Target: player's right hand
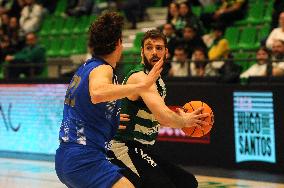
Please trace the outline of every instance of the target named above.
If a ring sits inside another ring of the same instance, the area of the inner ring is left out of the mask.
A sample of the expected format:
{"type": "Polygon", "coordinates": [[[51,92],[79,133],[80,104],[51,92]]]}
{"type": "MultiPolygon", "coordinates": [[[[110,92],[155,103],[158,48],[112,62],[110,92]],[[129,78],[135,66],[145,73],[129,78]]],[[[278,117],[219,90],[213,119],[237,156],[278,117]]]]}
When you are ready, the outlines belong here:
{"type": "Polygon", "coordinates": [[[160,77],[160,72],[161,74],[164,59],[162,58],[156,63],[155,64],[151,70],[148,74],[144,82],[142,84],[144,85],[141,87],[146,88],[144,89],[151,87],[154,83],[155,85],[156,80],[160,77]]]}
{"type": "Polygon", "coordinates": [[[184,127],[197,127],[201,129],[203,129],[202,126],[207,126],[208,124],[209,123],[201,119],[204,119],[210,115],[209,113],[203,113],[201,112],[205,109],[202,107],[201,107],[190,113],[185,113],[182,109],[178,109],[178,114],[182,116],[184,120],[184,127]]]}

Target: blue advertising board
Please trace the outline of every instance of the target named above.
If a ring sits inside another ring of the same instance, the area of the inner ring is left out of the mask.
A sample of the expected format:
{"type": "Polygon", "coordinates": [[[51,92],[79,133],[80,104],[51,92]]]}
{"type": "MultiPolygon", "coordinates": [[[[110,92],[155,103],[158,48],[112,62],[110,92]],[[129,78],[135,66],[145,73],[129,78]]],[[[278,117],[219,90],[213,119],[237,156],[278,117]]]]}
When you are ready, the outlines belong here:
{"type": "Polygon", "coordinates": [[[58,146],[58,132],[62,118],[64,97],[67,86],[66,84],[0,84],[0,151],[19,152],[42,154],[54,154],[58,146]]]}
{"type": "Polygon", "coordinates": [[[275,143],[274,120],[273,93],[271,92],[233,92],[234,102],[234,118],[235,152],[235,159],[237,163],[248,161],[259,161],[271,163],[276,163],[275,150],[275,143]]]}

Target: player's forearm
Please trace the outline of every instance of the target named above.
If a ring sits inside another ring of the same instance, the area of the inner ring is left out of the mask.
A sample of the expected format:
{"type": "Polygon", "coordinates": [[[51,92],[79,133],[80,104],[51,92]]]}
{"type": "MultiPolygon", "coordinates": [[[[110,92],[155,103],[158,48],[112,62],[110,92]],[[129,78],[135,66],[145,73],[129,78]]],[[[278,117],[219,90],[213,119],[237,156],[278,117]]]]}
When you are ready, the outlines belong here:
{"type": "MultiPolygon", "coordinates": [[[[167,112],[163,113],[162,113],[156,117],[159,122],[162,126],[165,126],[173,128],[183,128],[185,126],[185,122],[184,118],[176,113],[169,109],[164,110],[167,112]]],[[[163,112],[162,110],[161,112],[163,112]]]]}
{"type": "Polygon", "coordinates": [[[91,89],[90,94],[92,103],[96,104],[97,103],[109,101],[111,101],[123,98],[128,96],[131,95],[137,94],[140,90],[141,92],[142,85],[138,84],[119,85],[107,84],[105,84],[98,87],[94,88],[91,89]]]}

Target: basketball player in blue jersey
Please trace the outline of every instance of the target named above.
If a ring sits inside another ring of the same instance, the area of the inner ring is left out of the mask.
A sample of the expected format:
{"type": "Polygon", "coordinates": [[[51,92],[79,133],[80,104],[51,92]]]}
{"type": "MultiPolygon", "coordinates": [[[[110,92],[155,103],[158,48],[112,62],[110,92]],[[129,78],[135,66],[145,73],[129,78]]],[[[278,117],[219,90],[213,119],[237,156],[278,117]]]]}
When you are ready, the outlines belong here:
{"type": "Polygon", "coordinates": [[[101,16],[90,26],[89,33],[89,41],[88,45],[92,52],[92,58],[79,67],[72,79],[66,92],[64,104],[63,118],[59,133],[60,145],[56,152],[55,161],[55,168],[60,181],[70,188],[131,188],[135,186],[123,175],[123,170],[109,162],[106,157],[106,145],[113,137],[116,133],[119,124],[120,106],[119,99],[142,92],[152,86],[156,81],[159,76],[162,69],[162,60],[157,63],[145,79],[143,83],[123,85],[118,85],[113,70],[120,58],[122,51],[122,30],[123,20],[121,16],[116,13],[106,13],[101,16]]]}
{"type": "MultiPolygon", "coordinates": [[[[109,148],[108,155],[111,161],[123,168],[128,169],[126,176],[133,184],[138,185],[144,188],[196,188],[198,184],[194,176],[179,167],[164,160],[160,157],[156,155],[152,149],[158,134],[160,125],[176,128],[191,127],[201,127],[208,124],[202,120],[210,114],[206,113],[201,113],[203,109],[202,107],[191,113],[185,113],[181,110],[179,115],[169,109],[165,104],[164,99],[166,95],[166,88],[162,79],[159,77],[155,84],[140,93],[131,95],[123,99],[122,112],[128,114],[130,121],[122,123],[127,129],[121,129],[110,143],[109,148]]],[[[138,64],[128,73],[122,84],[134,84],[143,83],[149,74],[149,73],[161,59],[165,60],[168,49],[166,37],[159,30],[151,30],[146,32],[142,40],[141,49],[142,63],[138,64]]]]}

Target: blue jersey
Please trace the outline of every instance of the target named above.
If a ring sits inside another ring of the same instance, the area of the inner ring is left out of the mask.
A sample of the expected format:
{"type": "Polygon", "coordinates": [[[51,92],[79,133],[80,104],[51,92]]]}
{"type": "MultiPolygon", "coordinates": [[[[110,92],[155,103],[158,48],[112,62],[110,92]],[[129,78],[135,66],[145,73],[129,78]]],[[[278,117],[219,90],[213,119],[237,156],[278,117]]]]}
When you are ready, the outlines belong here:
{"type": "MultiPolygon", "coordinates": [[[[105,144],[111,140],[114,136],[117,130],[119,124],[120,102],[119,100],[109,102],[105,102],[94,104],[91,101],[89,89],[89,75],[92,70],[100,65],[107,64],[104,60],[95,57],[89,60],[78,69],[72,79],[67,90],[64,103],[63,120],[60,129],[59,136],[60,142],[69,143],[76,143],[81,145],[85,145],[96,148],[101,149],[105,149],[105,144]]],[[[117,78],[115,74],[113,77],[113,83],[117,84],[117,78]]]]}

